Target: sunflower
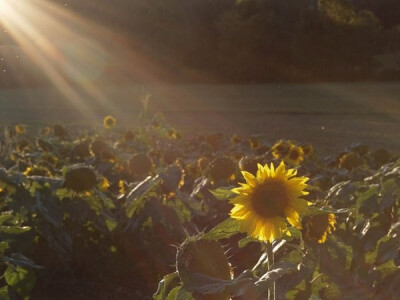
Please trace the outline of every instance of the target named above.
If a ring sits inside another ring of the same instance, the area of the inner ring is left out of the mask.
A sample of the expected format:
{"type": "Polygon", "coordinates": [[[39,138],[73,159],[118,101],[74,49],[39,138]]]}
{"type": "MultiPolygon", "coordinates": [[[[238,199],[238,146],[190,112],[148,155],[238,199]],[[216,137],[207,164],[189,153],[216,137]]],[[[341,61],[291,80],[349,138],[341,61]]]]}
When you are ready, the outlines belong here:
{"type": "Polygon", "coordinates": [[[41,134],[45,136],[47,136],[51,133],[51,129],[48,125],[47,127],[45,127],[41,130],[41,134]]]}
{"type": "Polygon", "coordinates": [[[272,154],[274,158],[278,159],[282,159],[287,156],[290,150],[293,146],[293,145],[290,141],[286,141],[280,140],[274,144],[271,150],[272,150],[272,154]]]}
{"type": "Polygon", "coordinates": [[[282,237],[284,234],[288,234],[288,229],[285,221],[283,217],[294,227],[302,229],[299,214],[307,212],[310,203],[300,197],[309,194],[304,190],[307,186],[308,177],[296,177],[297,171],[293,169],[286,170],[285,164],[282,161],[276,170],[273,164],[263,166],[258,163],[258,170],[256,176],[244,171],[242,173],[247,183],[240,183],[241,187],[232,189],[232,192],[240,195],[229,201],[234,205],[231,211],[231,218],[237,219],[240,223],[241,231],[245,231],[253,237],[263,241],[267,241],[271,242],[282,237]]]}
{"type": "Polygon", "coordinates": [[[24,125],[20,124],[16,124],[18,125],[15,125],[15,130],[17,134],[21,135],[26,133],[26,129],[24,125]]]}
{"type": "Polygon", "coordinates": [[[286,160],[294,165],[299,165],[304,159],[304,152],[302,148],[301,147],[293,146],[292,146],[286,158],[286,160]]]}
{"type": "Polygon", "coordinates": [[[303,152],[306,157],[309,157],[313,154],[314,150],[312,145],[310,144],[305,144],[300,146],[302,148],[303,152]]]}
{"type": "Polygon", "coordinates": [[[104,127],[108,129],[115,127],[116,123],[116,119],[112,116],[109,115],[104,118],[103,123],[104,127]]]}
{"type": "Polygon", "coordinates": [[[317,240],[317,242],[321,244],[325,242],[328,234],[331,234],[335,229],[336,219],[334,214],[330,213],[322,213],[324,214],[313,215],[307,216],[303,218],[302,223],[303,227],[302,232],[303,238],[306,240],[317,240]]]}

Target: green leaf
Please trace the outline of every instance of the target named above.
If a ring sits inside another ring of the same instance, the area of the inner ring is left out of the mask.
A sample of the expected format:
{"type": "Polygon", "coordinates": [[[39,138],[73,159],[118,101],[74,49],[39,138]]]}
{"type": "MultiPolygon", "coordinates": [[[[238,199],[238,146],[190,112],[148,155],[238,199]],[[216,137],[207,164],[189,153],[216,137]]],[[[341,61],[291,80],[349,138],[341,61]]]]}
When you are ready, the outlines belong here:
{"type": "Polygon", "coordinates": [[[282,238],[285,239],[287,241],[291,241],[295,239],[300,239],[302,238],[302,234],[300,230],[294,227],[288,227],[288,233],[282,238]]]}
{"type": "Polygon", "coordinates": [[[147,178],[135,186],[129,193],[126,199],[125,205],[126,209],[125,211],[127,217],[131,218],[139,209],[143,207],[145,197],[155,185],[157,185],[161,180],[159,176],[152,177],[148,176],[147,178]]]}
{"type": "Polygon", "coordinates": [[[0,288],[0,300],[10,300],[10,298],[8,290],[8,286],[4,286],[0,288]]]}
{"type": "Polygon", "coordinates": [[[0,233],[9,234],[20,234],[25,233],[31,230],[31,227],[29,226],[0,226],[0,233]]]}
{"type": "Polygon", "coordinates": [[[227,200],[235,197],[237,194],[232,192],[232,187],[221,187],[215,190],[209,190],[214,196],[216,199],[221,200],[227,200]]]}
{"type": "Polygon", "coordinates": [[[297,264],[290,262],[278,262],[273,265],[268,272],[267,272],[258,280],[256,284],[264,284],[269,285],[271,284],[284,275],[289,273],[292,272],[297,269],[297,264]]]}
{"type": "Polygon", "coordinates": [[[195,273],[191,274],[192,285],[190,287],[190,291],[194,291],[204,295],[216,295],[222,293],[232,294],[237,297],[242,296],[246,296],[246,299],[257,299],[260,294],[263,294],[265,288],[258,289],[255,285],[255,279],[251,271],[246,270],[240,275],[238,277],[231,280],[225,280],[208,276],[201,273],[195,273]]]}
{"type": "Polygon", "coordinates": [[[9,245],[7,241],[1,241],[0,244],[0,257],[4,255],[4,251],[9,248],[9,245]]]}
{"type": "Polygon", "coordinates": [[[374,210],[378,208],[377,200],[378,192],[378,185],[371,185],[367,190],[358,197],[357,201],[356,206],[361,214],[370,213],[374,211],[374,210]]]}
{"type": "Polygon", "coordinates": [[[400,244],[400,242],[398,238],[392,238],[387,241],[382,241],[379,245],[378,256],[377,254],[376,264],[381,264],[391,259],[395,259],[399,254],[400,244]]]}
{"type": "Polygon", "coordinates": [[[227,238],[228,238],[239,232],[240,232],[240,226],[239,222],[234,219],[230,218],[220,223],[213,228],[207,233],[205,234],[203,238],[209,239],[216,240],[227,238]]]}
{"type": "Polygon", "coordinates": [[[73,195],[73,194],[72,190],[65,188],[61,188],[57,189],[55,193],[58,198],[62,200],[63,199],[67,198],[71,198],[73,195]]]}
{"type": "Polygon", "coordinates": [[[153,299],[156,300],[166,300],[167,298],[168,293],[171,289],[171,286],[174,282],[179,280],[178,272],[174,272],[167,275],[159,282],[157,291],[156,292],[153,296],[153,299]]]}
{"type": "Polygon", "coordinates": [[[23,267],[17,266],[9,265],[6,270],[4,274],[5,279],[7,284],[18,294],[23,297],[28,297],[35,284],[36,278],[34,272],[30,270],[22,268],[23,267]]]}
{"type": "Polygon", "coordinates": [[[19,266],[23,268],[33,268],[40,269],[44,267],[38,265],[33,261],[22,254],[18,253],[14,253],[10,255],[12,256],[11,257],[7,257],[7,256],[3,258],[4,261],[16,266],[19,266]]]}
{"type": "Polygon", "coordinates": [[[183,287],[181,287],[177,293],[175,300],[195,300],[195,299],[189,291],[188,291],[183,287]]]}
{"type": "Polygon", "coordinates": [[[15,216],[14,216],[9,213],[2,213],[0,216],[0,225],[2,225],[2,224],[11,220],[15,219],[15,216]]]}
{"type": "Polygon", "coordinates": [[[166,299],[167,300],[175,300],[179,291],[182,287],[183,286],[178,286],[174,288],[169,292],[169,293],[166,299]]]}
{"type": "Polygon", "coordinates": [[[259,240],[254,238],[250,236],[248,236],[244,238],[240,240],[239,240],[238,244],[239,248],[243,248],[244,247],[251,242],[260,242],[259,240]]]}

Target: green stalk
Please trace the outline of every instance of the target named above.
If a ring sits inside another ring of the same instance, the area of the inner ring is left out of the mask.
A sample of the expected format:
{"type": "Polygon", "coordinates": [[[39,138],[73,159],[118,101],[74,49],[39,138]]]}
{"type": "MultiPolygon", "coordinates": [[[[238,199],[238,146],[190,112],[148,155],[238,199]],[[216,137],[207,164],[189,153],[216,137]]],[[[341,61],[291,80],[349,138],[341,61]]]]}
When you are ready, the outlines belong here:
{"type": "MultiPolygon", "coordinates": [[[[272,244],[271,242],[267,241],[266,244],[266,250],[268,261],[268,271],[269,271],[274,263],[274,256],[272,244]]],[[[271,286],[268,290],[268,300],[275,300],[275,282],[273,282],[271,286]]]]}

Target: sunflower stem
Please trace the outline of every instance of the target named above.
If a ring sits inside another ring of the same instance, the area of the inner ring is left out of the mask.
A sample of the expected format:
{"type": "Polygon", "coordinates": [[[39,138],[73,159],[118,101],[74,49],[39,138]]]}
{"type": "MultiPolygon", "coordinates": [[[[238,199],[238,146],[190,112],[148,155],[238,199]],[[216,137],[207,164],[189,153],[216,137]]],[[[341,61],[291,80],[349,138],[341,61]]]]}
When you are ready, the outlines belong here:
{"type": "MultiPolygon", "coordinates": [[[[274,263],[274,256],[272,244],[271,242],[267,241],[266,244],[266,250],[268,261],[268,271],[269,271],[274,263]]],[[[271,286],[268,290],[268,300],[275,300],[275,280],[271,285],[271,286]]]]}

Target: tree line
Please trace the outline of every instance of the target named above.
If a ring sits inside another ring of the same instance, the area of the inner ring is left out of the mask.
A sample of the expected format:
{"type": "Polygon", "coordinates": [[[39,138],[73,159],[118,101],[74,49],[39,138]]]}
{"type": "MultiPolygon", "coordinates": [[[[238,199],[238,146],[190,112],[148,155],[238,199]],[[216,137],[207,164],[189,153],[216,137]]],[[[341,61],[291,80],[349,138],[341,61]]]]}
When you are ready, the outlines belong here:
{"type": "Polygon", "coordinates": [[[71,10],[130,37],[149,56],[165,67],[172,75],[172,80],[185,81],[197,80],[211,82],[257,83],[278,81],[282,82],[301,82],[359,80],[395,80],[400,78],[400,2],[396,0],[215,0],[104,0],[90,1],[68,0],[52,0],[61,4],[66,3],[71,10]],[[194,74],[201,74],[201,76],[190,76],[194,74]]]}

